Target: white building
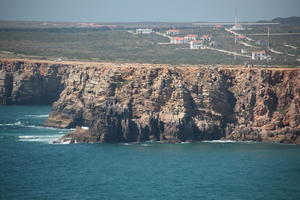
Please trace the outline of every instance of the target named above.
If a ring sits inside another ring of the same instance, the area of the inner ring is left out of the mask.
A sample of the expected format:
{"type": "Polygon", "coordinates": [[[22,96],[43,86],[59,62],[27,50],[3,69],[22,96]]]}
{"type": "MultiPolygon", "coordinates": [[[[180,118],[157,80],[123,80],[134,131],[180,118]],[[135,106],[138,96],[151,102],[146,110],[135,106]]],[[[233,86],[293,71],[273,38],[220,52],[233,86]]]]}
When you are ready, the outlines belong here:
{"type": "Polygon", "coordinates": [[[137,29],[136,30],[136,34],[150,34],[154,31],[152,29],[146,28],[139,28],[137,29]]]}
{"type": "Polygon", "coordinates": [[[176,35],[180,34],[180,30],[171,29],[171,30],[166,31],[166,34],[169,35],[176,35]]]}
{"type": "Polygon", "coordinates": [[[193,49],[204,49],[207,47],[204,45],[204,41],[202,40],[194,40],[196,41],[191,41],[190,44],[190,48],[193,49]]]}
{"type": "Polygon", "coordinates": [[[234,24],[234,26],[230,29],[232,30],[236,30],[237,31],[242,30],[246,30],[240,25],[242,24],[234,24]]]}
{"type": "Polygon", "coordinates": [[[268,59],[267,52],[265,51],[253,51],[252,54],[252,60],[267,60],[268,59]]]}
{"type": "Polygon", "coordinates": [[[189,34],[191,35],[187,35],[183,38],[187,41],[189,41],[196,40],[198,36],[194,34],[189,34]]]}
{"type": "Polygon", "coordinates": [[[247,54],[248,53],[246,49],[241,49],[241,54],[247,54]]]}
{"type": "Polygon", "coordinates": [[[182,44],[186,43],[186,40],[182,37],[171,37],[170,39],[170,43],[173,44],[182,44]]]}

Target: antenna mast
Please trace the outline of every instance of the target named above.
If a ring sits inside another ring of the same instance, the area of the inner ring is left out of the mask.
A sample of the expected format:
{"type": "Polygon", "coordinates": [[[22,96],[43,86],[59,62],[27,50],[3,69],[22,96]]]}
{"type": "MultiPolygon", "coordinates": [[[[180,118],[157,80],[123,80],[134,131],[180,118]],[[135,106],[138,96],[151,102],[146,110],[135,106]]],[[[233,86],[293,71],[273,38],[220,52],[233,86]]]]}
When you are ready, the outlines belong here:
{"type": "Polygon", "coordinates": [[[236,7],[235,20],[235,25],[239,24],[238,23],[238,9],[236,7]]]}

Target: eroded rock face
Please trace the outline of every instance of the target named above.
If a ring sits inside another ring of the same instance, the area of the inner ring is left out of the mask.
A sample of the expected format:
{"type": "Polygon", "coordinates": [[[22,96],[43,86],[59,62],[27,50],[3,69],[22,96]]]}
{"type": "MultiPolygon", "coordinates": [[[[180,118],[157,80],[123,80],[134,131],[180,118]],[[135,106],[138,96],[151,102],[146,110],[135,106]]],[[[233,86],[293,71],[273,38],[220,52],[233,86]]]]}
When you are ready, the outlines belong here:
{"type": "Polygon", "coordinates": [[[230,87],[230,91],[235,94],[236,99],[235,110],[236,122],[233,124],[228,124],[226,135],[226,139],[243,140],[249,140],[271,142],[294,143],[299,143],[300,127],[300,79],[299,70],[283,70],[275,69],[271,70],[261,69],[251,69],[243,71],[236,70],[232,71],[225,71],[232,81],[232,86],[230,87]]]}
{"type": "Polygon", "coordinates": [[[67,67],[53,64],[41,63],[35,63],[19,61],[0,61],[0,104],[49,104],[53,102],[58,99],[59,95],[64,87],[64,78],[66,78],[68,73],[66,73],[67,67]]]}
{"type": "Polygon", "coordinates": [[[113,66],[103,66],[99,68],[92,68],[88,70],[76,69],[70,72],[70,76],[66,83],[66,86],[59,99],[55,104],[47,124],[53,126],[67,128],[75,125],[90,126],[91,142],[127,142],[151,140],[173,142],[218,139],[224,137],[226,124],[235,120],[232,114],[234,109],[233,94],[228,90],[229,84],[226,77],[219,71],[215,69],[192,67],[187,68],[164,66],[145,66],[115,65],[113,66]]]}
{"type": "MultiPolygon", "coordinates": [[[[154,141],[173,142],[221,139],[264,141],[269,142],[300,143],[300,80],[298,69],[267,69],[238,67],[178,66],[138,64],[112,64],[108,63],[68,65],[51,65],[44,67],[34,67],[38,64],[25,63],[26,69],[21,68],[11,73],[7,70],[3,70],[3,63],[1,70],[6,72],[0,76],[3,81],[1,87],[6,89],[1,92],[0,98],[10,93],[11,101],[16,103],[30,101],[29,96],[34,99],[38,97],[39,90],[35,93],[30,88],[37,83],[41,85],[50,86],[45,80],[49,77],[57,77],[63,85],[63,89],[57,101],[53,103],[53,108],[46,125],[54,127],[69,128],[79,126],[89,126],[88,131],[77,128],[75,132],[65,136],[69,141],[86,142],[117,142],[154,141]],[[57,69],[57,73],[53,73],[53,68],[57,69]],[[13,87],[6,87],[12,83],[13,87]],[[23,87],[15,87],[19,84],[23,87]],[[29,87],[26,82],[30,82],[29,87]]],[[[16,66],[15,62],[9,65],[16,66]]],[[[60,141],[64,141],[63,137],[60,141]]]]}
{"type": "Polygon", "coordinates": [[[299,138],[299,70],[240,69],[200,67],[190,66],[181,67],[150,65],[119,65],[110,64],[99,67],[92,67],[87,70],[74,68],[70,75],[60,99],[55,104],[47,124],[54,124],[59,127],[72,127],[76,125],[86,125],[90,127],[91,142],[122,142],[145,141],[150,140],[172,142],[220,139],[249,140],[275,142],[297,142],[299,138]]]}

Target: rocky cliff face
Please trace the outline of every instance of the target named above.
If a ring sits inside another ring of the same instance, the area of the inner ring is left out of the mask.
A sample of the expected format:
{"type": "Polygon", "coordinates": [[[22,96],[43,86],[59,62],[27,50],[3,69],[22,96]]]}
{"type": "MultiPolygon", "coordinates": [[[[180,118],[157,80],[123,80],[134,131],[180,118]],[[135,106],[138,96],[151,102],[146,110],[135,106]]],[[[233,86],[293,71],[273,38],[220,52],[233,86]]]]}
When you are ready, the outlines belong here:
{"type": "Polygon", "coordinates": [[[58,99],[59,95],[64,87],[64,80],[68,75],[66,66],[62,66],[54,64],[44,63],[36,63],[20,61],[4,61],[6,60],[0,62],[0,104],[49,104],[53,102],[58,99]]]}
{"type": "MultiPolygon", "coordinates": [[[[126,142],[151,140],[172,142],[223,139],[265,141],[269,141],[293,143],[300,143],[300,126],[299,108],[300,103],[299,70],[293,70],[233,68],[224,67],[216,68],[188,66],[130,65],[120,65],[108,64],[100,67],[82,68],[75,68],[70,72],[70,76],[66,83],[66,87],[60,98],[54,105],[53,111],[48,120],[48,125],[60,127],[89,126],[90,130],[83,134],[83,141],[98,142],[126,142]]],[[[80,142],[80,135],[73,133],[80,142]]],[[[72,134],[68,136],[72,138],[72,134]]]]}
{"type": "Polygon", "coordinates": [[[272,69],[268,70],[260,69],[248,70],[242,71],[236,70],[224,72],[230,77],[232,85],[229,89],[236,96],[235,110],[234,108],[236,121],[234,124],[228,124],[226,138],[236,140],[249,140],[275,142],[296,143],[300,143],[299,130],[300,126],[300,70],[296,70],[272,69]]]}
{"type": "MultiPolygon", "coordinates": [[[[300,143],[300,80],[299,69],[286,69],[232,68],[228,67],[182,66],[153,65],[139,64],[107,64],[92,65],[49,65],[47,69],[55,66],[58,71],[55,75],[63,84],[59,99],[53,104],[53,108],[46,125],[55,127],[66,128],[80,126],[88,126],[89,130],[78,129],[61,139],[81,142],[123,142],[146,141],[150,140],[168,142],[195,141],[219,139],[246,140],[292,143],[300,143]]],[[[2,85],[10,85],[16,78],[1,78],[5,80],[2,85]]],[[[14,87],[4,87],[7,93],[17,91],[14,87]]],[[[12,76],[5,71],[0,78],[12,76]]],[[[35,80],[33,71],[30,80],[35,80]]],[[[11,99],[17,99],[15,95],[11,95],[11,99]]],[[[49,75],[48,71],[42,80],[49,75]]]]}

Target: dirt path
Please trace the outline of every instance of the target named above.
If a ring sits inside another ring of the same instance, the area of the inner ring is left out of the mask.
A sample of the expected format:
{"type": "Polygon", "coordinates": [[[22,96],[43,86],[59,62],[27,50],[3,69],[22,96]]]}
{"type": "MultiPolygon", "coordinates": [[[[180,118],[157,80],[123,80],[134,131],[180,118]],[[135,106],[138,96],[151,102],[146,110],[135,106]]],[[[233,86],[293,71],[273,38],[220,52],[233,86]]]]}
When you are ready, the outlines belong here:
{"type": "Polygon", "coordinates": [[[232,55],[236,55],[237,56],[251,58],[251,56],[245,55],[238,53],[234,52],[221,49],[220,49],[209,47],[206,48],[209,49],[217,51],[228,54],[232,55]]]}

